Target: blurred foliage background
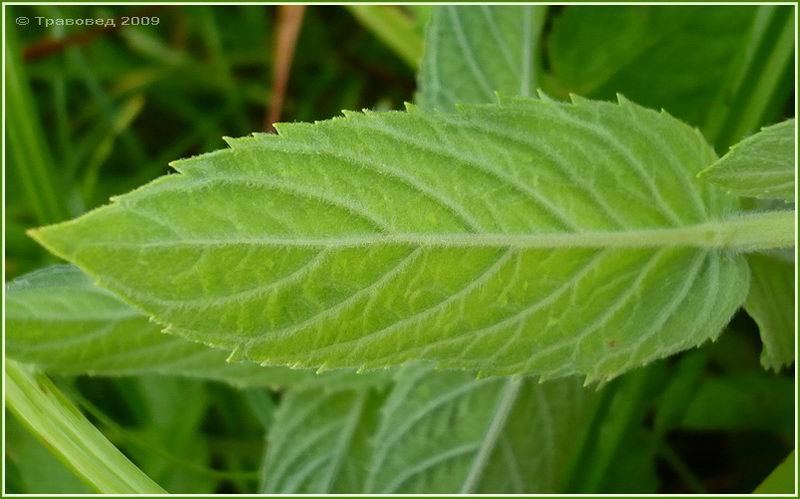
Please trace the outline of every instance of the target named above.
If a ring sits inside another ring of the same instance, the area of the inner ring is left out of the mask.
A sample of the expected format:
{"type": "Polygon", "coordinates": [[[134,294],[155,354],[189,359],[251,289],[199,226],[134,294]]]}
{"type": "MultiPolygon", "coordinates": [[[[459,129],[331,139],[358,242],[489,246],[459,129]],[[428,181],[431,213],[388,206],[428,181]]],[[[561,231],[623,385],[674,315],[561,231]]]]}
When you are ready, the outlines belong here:
{"type": "MultiPolygon", "coordinates": [[[[391,7],[390,17],[372,17],[369,11],[333,6],[308,6],[301,20],[292,58],[280,40],[291,20],[275,6],[7,6],[7,125],[5,255],[6,280],[57,261],[24,234],[31,227],[72,218],[169,171],[169,161],[225,147],[222,136],[239,136],[269,128],[269,116],[279,112],[281,121],[314,121],[337,115],[341,109],[397,109],[414,98],[416,61],[430,7],[391,7]],[[35,18],[116,18],[116,26],[43,26],[35,18]],[[125,15],[158,19],[158,25],[121,26],[125,15]],[[283,99],[276,69],[285,66],[288,56],[291,63],[283,99]],[[23,15],[32,22],[23,26],[14,21],[23,15]]],[[[583,492],[749,492],[794,448],[793,368],[777,374],[765,371],[759,363],[760,344],[756,324],[741,312],[718,342],[659,363],[616,381],[609,411],[617,415],[600,431],[591,462],[581,464],[600,470],[577,487],[583,492]]],[[[238,391],[216,383],[171,378],[139,377],[122,379],[56,378],[57,382],[103,432],[157,482],[172,492],[254,492],[266,433],[280,393],[261,390],[238,391]]],[[[12,418],[7,416],[7,492],[88,491],[12,418]]],[[[780,87],[761,121],[793,116],[792,75],[787,66],[779,71],[780,87]]],[[[568,23],[581,13],[571,7],[550,9],[544,41],[563,48],[564,40],[548,38],[556,22],[568,23]]],[[[579,72],[554,66],[553,73],[567,83],[587,78],[579,72]]],[[[573,87],[554,83],[549,90],[564,97],[573,87]]],[[[590,89],[601,98],[613,93],[613,87],[590,89]]],[[[644,104],[660,107],[657,95],[653,102],[625,93],[644,104]]],[[[690,116],[702,102],[686,103],[690,116]]],[[[558,60],[576,58],[564,48],[558,60]]]]}

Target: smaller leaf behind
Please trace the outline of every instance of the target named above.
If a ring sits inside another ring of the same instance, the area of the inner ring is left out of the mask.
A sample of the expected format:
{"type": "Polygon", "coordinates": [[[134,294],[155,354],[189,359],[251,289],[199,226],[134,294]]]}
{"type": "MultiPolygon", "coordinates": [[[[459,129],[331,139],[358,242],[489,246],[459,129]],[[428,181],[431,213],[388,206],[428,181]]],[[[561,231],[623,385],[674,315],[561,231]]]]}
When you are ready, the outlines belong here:
{"type": "Polygon", "coordinates": [[[540,384],[529,378],[475,378],[473,374],[461,372],[437,372],[428,365],[413,364],[393,371],[394,379],[387,392],[331,385],[326,389],[296,385],[288,390],[270,434],[262,493],[511,493],[554,492],[562,489],[566,473],[579,447],[576,435],[584,425],[595,400],[594,391],[583,388],[577,378],[561,379],[540,384]]]}
{"type": "Polygon", "coordinates": [[[386,391],[364,386],[342,385],[334,381],[324,386],[299,384],[288,390],[279,407],[274,425],[269,432],[266,458],[264,464],[260,493],[296,494],[301,493],[356,493],[362,490],[368,464],[370,446],[386,391]]]}
{"type": "Polygon", "coordinates": [[[794,360],[795,339],[794,324],[794,266],[792,260],[786,260],[775,254],[754,253],[747,256],[751,271],[751,284],[749,293],[744,306],[749,315],[756,321],[764,348],[761,355],[761,363],[765,368],[777,370],[790,365],[794,360]]]}
{"type": "Polygon", "coordinates": [[[60,374],[114,376],[154,373],[177,375],[216,380],[242,386],[257,385],[284,385],[315,376],[313,371],[293,370],[285,368],[266,368],[250,362],[233,364],[226,363],[228,352],[211,348],[174,336],[162,334],[160,326],[107,291],[93,285],[87,276],[73,266],[59,265],[45,268],[18,278],[7,286],[6,346],[9,357],[49,372],[60,374]]]}
{"type": "Polygon", "coordinates": [[[482,6],[436,6],[428,24],[425,50],[418,77],[419,89],[417,101],[424,108],[451,110],[458,104],[492,103],[496,101],[495,91],[510,95],[531,96],[539,85],[541,51],[539,41],[547,11],[547,6],[482,6]]]}
{"type": "Polygon", "coordinates": [[[734,145],[726,155],[697,175],[723,188],[729,192],[740,196],[771,199],[782,199],[790,203],[794,198],[795,120],[792,119],[770,126],[734,145]]]}
{"type": "Polygon", "coordinates": [[[578,440],[575,436],[586,422],[595,392],[582,387],[578,378],[566,378],[540,383],[531,378],[511,377],[474,378],[470,373],[433,371],[429,366],[411,365],[397,371],[395,385],[383,409],[365,489],[367,493],[536,493],[561,491],[568,467],[577,451],[578,440]]]}

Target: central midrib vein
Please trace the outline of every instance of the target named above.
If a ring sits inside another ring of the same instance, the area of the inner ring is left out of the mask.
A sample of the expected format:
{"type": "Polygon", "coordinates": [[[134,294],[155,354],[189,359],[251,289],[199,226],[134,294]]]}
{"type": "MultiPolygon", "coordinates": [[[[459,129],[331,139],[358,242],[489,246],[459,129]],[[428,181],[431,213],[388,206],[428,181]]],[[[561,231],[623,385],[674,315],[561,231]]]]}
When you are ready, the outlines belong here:
{"type": "Polygon", "coordinates": [[[629,248],[684,247],[761,249],[793,246],[794,242],[793,212],[781,211],[732,218],[722,221],[678,227],[621,231],[598,231],[526,234],[460,233],[438,234],[412,233],[364,234],[323,237],[238,237],[214,239],[183,238],[166,241],[89,243],[85,246],[100,245],[148,247],[163,247],[188,245],[209,246],[253,245],[314,247],[323,248],[349,248],[382,245],[406,245],[420,247],[482,248],[487,247],[528,249],[561,248],[629,248]]]}

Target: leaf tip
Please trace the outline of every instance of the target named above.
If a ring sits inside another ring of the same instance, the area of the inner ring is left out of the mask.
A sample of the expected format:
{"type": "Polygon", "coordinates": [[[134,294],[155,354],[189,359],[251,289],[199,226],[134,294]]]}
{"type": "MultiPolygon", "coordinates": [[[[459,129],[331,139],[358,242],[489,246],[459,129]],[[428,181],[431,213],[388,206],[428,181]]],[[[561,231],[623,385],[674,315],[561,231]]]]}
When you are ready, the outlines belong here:
{"type": "Polygon", "coordinates": [[[27,235],[36,241],[39,242],[40,235],[43,228],[44,227],[35,227],[37,228],[32,228],[28,229],[25,231],[26,235],[27,235]]]}
{"type": "Polygon", "coordinates": [[[26,235],[32,239],[51,253],[65,260],[69,260],[69,255],[72,251],[73,246],[67,238],[63,237],[63,226],[72,222],[63,222],[61,223],[34,228],[26,230],[26,235]]]}

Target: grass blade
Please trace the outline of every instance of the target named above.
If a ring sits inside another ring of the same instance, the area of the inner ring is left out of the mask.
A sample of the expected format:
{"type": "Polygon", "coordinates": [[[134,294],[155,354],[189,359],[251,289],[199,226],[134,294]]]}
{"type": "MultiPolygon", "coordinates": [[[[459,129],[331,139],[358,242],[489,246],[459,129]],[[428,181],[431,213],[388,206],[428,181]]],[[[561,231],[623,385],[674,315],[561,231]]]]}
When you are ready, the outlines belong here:
{"type": "Polygon", "coordinates": [[[52,449],[65,464],[99,492],[117,494],[125,493],[154,494],[164,493],[164,490],[142,472],[94,427],[45,375],[35,374],[13,361],[7,361],[5,374],[7,407],[44,443],[52,449]]]}
{"type": "Polygon", "coordinates": [[[14,125],[6,127],[11,162],[16,167],[23,187],[38,220],[42,222],[54,222],[68,218],[69,214],[63,201],[57,194],[58,179],[51,156],[31,93],[26,73],[21,60],[19,46],[15,31],[12,27],[7,30],[7,42],[6,79],[8,123],[14,125]]]}
{"type": "Polygon", "coordinates": [[[368,29],[407,64],[411,68],[416,70],[419,66],[422,57],[423,47],[423,39],[416,27],[416,23],[402,12],[398,6],[376,5],[347,5],[346,7],[357,20],[368,29]]]}

